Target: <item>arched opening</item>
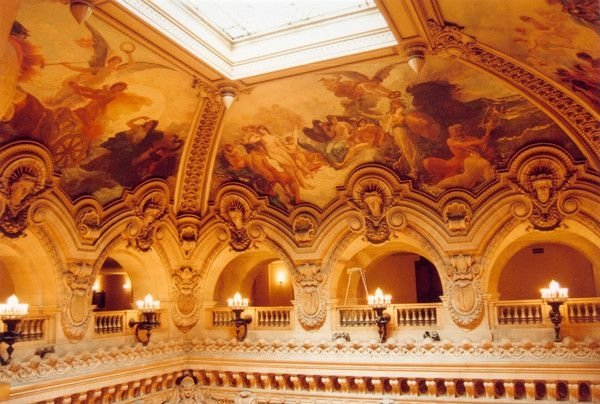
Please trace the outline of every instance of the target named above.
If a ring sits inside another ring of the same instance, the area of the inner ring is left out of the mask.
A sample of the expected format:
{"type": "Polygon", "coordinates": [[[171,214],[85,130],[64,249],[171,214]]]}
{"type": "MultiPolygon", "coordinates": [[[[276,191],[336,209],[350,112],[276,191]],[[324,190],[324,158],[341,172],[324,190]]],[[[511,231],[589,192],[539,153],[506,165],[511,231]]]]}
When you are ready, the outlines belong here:
{"type": "Polygon", "coordinates": [[[133,308],[133,302],[132,285],[130,277],[124,267],[114,258],[108,257],[104,262],[93,286],[94,291],[93,293],[92,304],[96,305],[95,311],[104,310],[110,311],[117,310],[128,310],[133,308]]]}
{"type": "Polygon", "coordinates": [[[586,256],[576,249],[568,245],[552,242],[545,242],[537,243],[531,242],[511,256],[501,270],[498,282],[498,292],[501,300],[540,299],[540,289],[548,286],[550,280],[555,280],[565,287],[569,287],[569,296],[573,298],[598,296],[598,282],[595,278],[593,264],[586,256]]]}
{"type": "Polygon", "coordinates": [[[271,254],[247,254],[235,258],[224,268],[219,277],[215,286],[214,298],[216,305],[223,306],[227,305],[227,299],[232,297],[237,292],[248,298],[251,306],[265,307],[284,306],[290,306],[293,298],[293,289],[289,270],[286,265],[271,254]]]}
{"type": "Polygon", "coordinates": [[[440,297],[443,293],[440,277],[434,265],[424,257],[418,254],[410,252],[386,252],[379,255],[372,255],[369,250],[363,250],[350,261],[345,275],[340,278],[337,296],[341,304],[367,304],[367,295],[359,270],[363,270],[369,294],[373,294],[376,289],[380,288],[387,294],[392,295],[392,302],[396,304],[407,303],[435,303],[440,302],[440,297]]]}

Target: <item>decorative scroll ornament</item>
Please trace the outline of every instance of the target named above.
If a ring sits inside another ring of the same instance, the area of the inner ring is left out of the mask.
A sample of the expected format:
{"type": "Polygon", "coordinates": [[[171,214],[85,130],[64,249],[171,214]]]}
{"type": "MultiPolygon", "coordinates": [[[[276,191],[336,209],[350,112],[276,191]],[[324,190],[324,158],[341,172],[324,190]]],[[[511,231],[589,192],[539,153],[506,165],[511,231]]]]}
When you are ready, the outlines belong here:
{"type": "Polygon", "coordinates": [[[575,198],[561,199],[561,195],[574,183],[577,177],[576,171],[567,172],[567,168],[553,156],[539,157],[529,160],[520,167],[517,178],[512,178],[512,184],[519,192],[528,197],[531,204],[531,209],[513,209],[513,214],[520,218],[528,218],[535,229],[542,231],[550,231],[560,226],[565,214],[573,214],[578,208],[578,203],[575,198]]]}
{"type": "Polygon", "coordinates": [[[94,205],[88,205],[79,209],[76,215],[77,230],[81,238],[84,242],[92,243],[100,236],[100,208],[94,205]]]}
{"type": "Polygon", "coordinates": [[[467,255],[455,255],[450,258],[450,264],[446,268],[446,275],[449,281],[448,300],[448,308],[451,316],[455,323],[460,326],[467,327],[473,325],[481,316],[483,309],[483,302],[480,282],[481,272],[480,264],[474,262],[473,256],[467,255]]]}
{"type": "Polygon", "coordinates": [[[461,200],[454,200],[449,202],[444,206],[442,215],[447,228],[451,233],[462,234],[467,232],[470,226],[472,215],[471,209],[467,203],[461,200]]]}
{"type": "Polygon", "coordinates": [[[295,284],[294,293],[295,291],[295,303],[299,321],[304,328],[309,329],[319,328],[325,320],[326,316],[326,304],[324,284],[325,276],[320,266],[315,263],[306,263],[297,267],[293,277],[295,284]]]}
{"type": "Polygon", "coordinates": [[[316,235],[317,223],[315,219],[311,215],[305,214],[300,214],[295,217],[293,221],[292,226],[294,237],[297,243],[301,245],[308,245],[312,243],[316,235]]]}
{"type": "Polygon", "coordinates": [[[82,339],[86,332],[90,316],[90,308],[92,297],[92,286],[95,280],[92,264],[87,262],[72,262],[63,270],[62,279],[62,286],[63,290],[62,297],[62,311],[61,322],[64,334],[72,342],[76,342],[82,339]]]}
{"type": "Polygon", "coordinates": [[[197,293],[199,289],[201,276],[199,271],[190,267],[181,267],[171,271],[172,279],[172,288],[175,304],[172,309],[172,315],[174,323],[182,332],[186,333],[196,325],[199,319],[200,315],[198,308],[199,297],[197,293]]]}
{"type": "Polygon", "coordinates": [[[244,251],[251,247],[260,233],[260,229],[256,226],[250,228],[247,223],[253,216],[252,210],[248,202],[240,196],[231,194],[223,197],[220,202],[218,215],[226,222],[230,247],[235,251],[244,251]]]}
{"type": "MultiPolygon", "coordinates": [[[[400,212],[398,208],[393,208],[393,199],[390,187],[383,181],[370,177],[358,181],[353,188],[352,196],[354,205],[361,211],[364,220],[365,238],[370,242],[374,244],[379,244],[388,240],[393,230],[398,230],[405,226],[404,216],[400,212]]],[[[351,226],[352,230],[356,231],[361,229],[361,226],[351,226]]]]}
{"type": "Polygon", "coordinates": [[[133,207],[136,217],[129,225],[125,232],[124,237],[128,242],[128,246],[132,246],[143,252],[148,251],[151,247],[157,234],[158,227],[161,221],[167,213],[168,201],[167,193],[160,191],[153,191],[149,193],[142,199],[140,203],[135,203],[138,199],[134,197],[130,202],[133,207]]]}
{"type": "Polygon", "coordinates": [[[51,175],[53,170],[48,152],[39,146],[28,143],[21,143],[0,151],[0,232],[8,237],[13,238],[21,236],[29,223],[29,213],[32,203],[52,189],[52,182],[51,175]]]}

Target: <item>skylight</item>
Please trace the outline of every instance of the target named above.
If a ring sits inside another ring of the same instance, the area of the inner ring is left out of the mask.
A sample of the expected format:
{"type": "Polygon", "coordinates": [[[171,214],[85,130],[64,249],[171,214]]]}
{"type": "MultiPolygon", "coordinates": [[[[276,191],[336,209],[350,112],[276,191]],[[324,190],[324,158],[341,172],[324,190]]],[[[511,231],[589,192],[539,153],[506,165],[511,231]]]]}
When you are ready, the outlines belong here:
{"type": "Polygon", "coordinates": [[[287,1],[283,0],[258,0],[254,1],[224,0],[189,0],[189,2],[199,15],[215,28],[222,32],[232,41],[260,35],[268,34],[300,25],[348,14],[361,10],[375,7],[374,0],[332,0],[328,1],[306,0],[287,1]]]}
{"type": "Polygon", "coordinates": [[[238,79],[334,58],[396,45],[395,39],[373,0],[115,0],[119,3],[149,23],[203,61],[230,79],[238,79]]]}

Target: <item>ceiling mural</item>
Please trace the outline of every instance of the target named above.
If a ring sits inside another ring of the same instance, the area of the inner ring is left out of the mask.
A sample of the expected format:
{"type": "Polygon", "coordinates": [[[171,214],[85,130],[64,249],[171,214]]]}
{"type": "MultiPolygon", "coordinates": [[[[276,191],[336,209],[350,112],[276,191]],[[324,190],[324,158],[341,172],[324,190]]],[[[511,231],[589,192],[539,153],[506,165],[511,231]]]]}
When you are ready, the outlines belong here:
{"type": "Polygon", "coordinates": [[[85,195],[95,195],[103,204],[119,197],[125,188],[131,189],[148,178],[162,178],[174,183],[180,157],[197,101],[195,92],[191,87],[192,78],[138,42],[95,17],[80,26],[76,23],[63,1],[31,0],[22,2],[9,39],[9,68],[0,80],[2,94],[8,94],[0,105],[0,140],[3,144],[16,139],[30,139],[43,143],[53,154],[55,165],[61,174],[61,186],[73,198],[85,195]]]}
{"type": "Polygon", "coordinates": [[[475,37],[480,42],[493,47],[509,55],[542,72],[568,88],[600,112],[600,11],[597,0],[539,0],[494,2],[488,7],[482,7],[482,2],[470,0],[448,2],[440,2],[445,20],[465,27],[465,33],[475,37]]]}
{"type": "Polygon", "coordinates": [[[268,83],[254,88],[251,94],[240,96],[225,116],[219,153],[213,178],[213,195],[221,184],[232,180],[247,184],[260,194],[268,196],[271,203],[285,210],[305,201],[322,207],[334,198],[337,186],[342,185],[348,173],[362,163],[375,162],[385,165],[396,172],[401,179],[412,180],[414,187],[435,196],[449,189],[462,188],[477,193],[494,179],[496,171],[504,166],[517,149],[539,141],[554,143],[567,148],[575,158],[581,158],[580,152],[556,124],[509,86],[456,60],[442,57],[428,57],[425,67],[418,76],[405,64],[390,59],[353,65],[268,83]]]}

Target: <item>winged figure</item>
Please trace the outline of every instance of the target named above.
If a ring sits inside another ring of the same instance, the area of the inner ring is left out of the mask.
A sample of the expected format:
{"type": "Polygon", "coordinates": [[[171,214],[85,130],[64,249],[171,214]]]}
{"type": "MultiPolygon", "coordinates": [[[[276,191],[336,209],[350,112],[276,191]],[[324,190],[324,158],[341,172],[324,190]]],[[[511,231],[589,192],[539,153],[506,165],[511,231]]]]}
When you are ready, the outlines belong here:
{"type": "Polygon", "coordinates": [[[389,76],[391,72],[399,63],[393,63],[380,69],[371,77],[355,71],[340,71],[325,73],[329,77],[324,77],[320,79],[324,86],[336,96],[343,99],[341,102],[345,110],[347,116],[358,117],[363,116],[363,113],[372,114],[377,113],[376,108],[382,98],[389,98],[393,91],[382,85],[383,81],[389,76]]]}
{"type": "Polygon", "coordinates": [[[173,70],[171,67],[157,63],[140,61],[135,61],[133,57],[136,46],[129,42],[121,42],[120,49],[125,55],[126,60],[121,56],[112,51],[109,44],[99,31],[87,21],[85,25],[92,36],[92,44],[93,52],[86,66],[78,66],[79,63],[62,62],[49,64],[45,66],[60,65],[78,73],[74,76],[70,76],[63,81],[63,86],[55,95],[44,100],[49,107],[72,106],[82,101],[81,97],[72,90],[71,82],[89,88],[99,88],[107,83],[110,77],[121,80],[124,75],[146,70],[159,68],[173,70]]]}

